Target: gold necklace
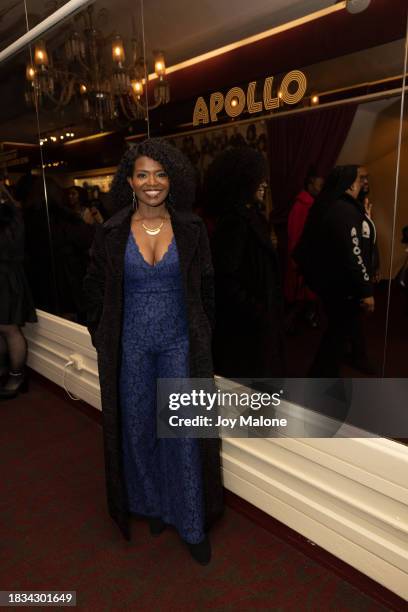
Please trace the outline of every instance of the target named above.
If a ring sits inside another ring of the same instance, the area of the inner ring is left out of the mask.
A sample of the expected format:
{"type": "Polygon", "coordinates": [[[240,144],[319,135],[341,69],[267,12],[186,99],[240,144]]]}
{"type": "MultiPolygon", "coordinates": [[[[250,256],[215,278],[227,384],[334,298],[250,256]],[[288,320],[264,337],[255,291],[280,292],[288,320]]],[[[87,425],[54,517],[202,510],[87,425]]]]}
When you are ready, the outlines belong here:
{"type": "Polygon", "coordinates": [[[157,235],[161,230],[164,224],[164,221],[168,219],[168,217],[165,217],[164,219],[158,227],[154,228],[150,228],[145,225],[143,221],[142,222],[142,226],[145,231],[148,235],[157,235]]]}
{"type": "Polygon", "coordinates": [[[156,235],[160,232],[162,227],[164,223],[164,221],[162,221],[160,225],[156,228],[148,228],[142,221],[142,226],[148,235],[156,235]]]}

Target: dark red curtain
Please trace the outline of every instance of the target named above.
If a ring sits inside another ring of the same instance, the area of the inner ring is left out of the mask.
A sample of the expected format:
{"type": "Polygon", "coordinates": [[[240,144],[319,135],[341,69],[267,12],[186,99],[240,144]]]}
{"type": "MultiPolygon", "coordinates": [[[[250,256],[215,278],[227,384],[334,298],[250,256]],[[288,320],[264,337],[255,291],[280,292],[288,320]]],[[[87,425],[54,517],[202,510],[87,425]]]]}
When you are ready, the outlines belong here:
{"type": "MultiPolygon", "coordinates": [[[[283,273],[286,260],[287,240],[287,219],[290,208],[298,192],[302,189],[309,167],[313,164],[320,175],[326,176],[334,166],[350,129],[357,107],[353,104],[347,104],[342,106],[271,119],[267,123],[269,146],[270,179],[273,208],[272,219],[278,241],[278,251],[283,273]]],[[[360,160],[350,160],[350,163],[358,163],[360,160]]]]}

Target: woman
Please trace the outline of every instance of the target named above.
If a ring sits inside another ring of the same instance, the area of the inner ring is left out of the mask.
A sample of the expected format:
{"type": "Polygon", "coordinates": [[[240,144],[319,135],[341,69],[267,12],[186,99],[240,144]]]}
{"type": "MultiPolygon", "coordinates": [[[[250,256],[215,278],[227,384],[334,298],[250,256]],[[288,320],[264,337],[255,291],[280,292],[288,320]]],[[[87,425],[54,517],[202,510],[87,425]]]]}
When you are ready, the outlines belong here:
{"type": "Polygon", "coordinates": [[[363,311],[373,312],[374,306],[372,271],[374,236],[367,221],[363,203],[358,198],[362,184],[362,168],[354,165],[336,167],[330,174],[320,195],[311,209],[302,237],[294,252],[294,257],[309,286],[317,293],[322,300],[328,320],[328,324],[309,374],[313,377],[338,378],[341,363],[344,359],[346,339],[361,334],[361,316],[363,311]]]}
{"type": "Polygon", "coordinates": [[[275,251],[271,241],[267,221],[261,211],[265,195],[267,170],[264,156],[250,146],[228,149],[215,159],[206,176],[206,192],[213,209],[217,208],[218,220],[213,239],[213,250],[216,285],[217,323],[214,338],[214,357],[216,373],[228,377],[278,377],[283,375],[284,369],[282,307],[282,294],[275,251]]]}
{"type": "Polygon", "coordinates": [[[23,263],[24,259],[24,226],[21,213],[4,185],[0,184],[0,327],[0,333],[2,337],[2,344],[8,351],[10,368],[6,380],[0,389],[0,399],[10,399],[28,390],[28,381],[25,369],[27,354],[27,343],[21,329],[27,322],[37,322],[37,317],[31,293],[24,271],[23,263]]]}
{"type": "Polygon", "coordinates": [[[209,563],[211,552],[207,529],[221,513],[223,505],[219,450],[219,439],[157,439],[155,431],[156,413],[156,378],[212,378],[211,329],[213,322],[213,274],[206,231],[202,220],[191,212],[195,191],[192,167],[182,153],[162,139],[149,139],[127,151],[121,161],[110,192],[118,210],[103,226],[98,226],[91,254],[91,262],[84,284],[88,307],[88,328],[97,351],[102,401],[108,502],[110,513],[120,527],[125,538],[130,539],[129,512],[148,517],[152,534],[160,533],[167,523],[175,526],[196,560],[204,564],[209,563]]]}
{"type": "Polygon", "coordinates": [[[26,242],[26,251],[27,255],[26,270],[28,280],[32,289],[37,307],[65,318],[81,323],[85,321],[82,286],[88,263],[88,255],[95,233],[95,226],[87,223],[72,209],[64,205],[64,194],[58,183],[53,178],[47,178],[46,187],[46,201],[42,180],[38,176],[33,182],[24,207],[25,224],[27,229],[26,242]]]}

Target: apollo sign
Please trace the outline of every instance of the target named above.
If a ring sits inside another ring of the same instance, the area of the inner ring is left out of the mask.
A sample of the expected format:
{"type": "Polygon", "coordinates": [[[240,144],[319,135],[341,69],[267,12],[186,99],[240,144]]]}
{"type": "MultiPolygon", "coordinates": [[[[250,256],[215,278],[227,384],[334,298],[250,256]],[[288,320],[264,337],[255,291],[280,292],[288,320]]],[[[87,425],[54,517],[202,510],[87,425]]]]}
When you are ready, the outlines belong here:
{"type": "Polygon", "coordinates": [[[261,100],[255,100],[255,93],[258,85],[256,81],[249,83],[246,92],[241,87],[232,87],[225,96],[220,92],[211,93],[208,106],[203,96],[198,98],[195,105],[193,117],[193,125],[207,124],[211,122],[217,122],[219,113],[224,110],[229,117],[234,118],[242,114],[245,109],[251,114],[263,111],[270,111],[279,108],[282,104],[291,105],[296,104],[302,100],[307,88],[307,80],[305,74],[297,69],[286,74],[278,87],[274,87],[274,76],[268,77],[264,80],[263,89],[263,96],[261,100]]]}

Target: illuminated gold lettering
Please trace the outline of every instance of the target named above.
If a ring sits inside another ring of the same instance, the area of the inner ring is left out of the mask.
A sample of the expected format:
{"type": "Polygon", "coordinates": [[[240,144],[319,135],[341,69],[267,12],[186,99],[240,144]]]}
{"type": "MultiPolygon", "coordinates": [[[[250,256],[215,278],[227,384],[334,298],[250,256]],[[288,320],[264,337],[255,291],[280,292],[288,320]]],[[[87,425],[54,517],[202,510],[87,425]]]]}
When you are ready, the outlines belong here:
{"type": "Polygon", "coordinates": [[[207,106],[205,101],[203,97],[198,97],[194,110],[193,119],[193,125],[196,126],[201,123],[205,124],[209,123],[209,115],[207,106]]]}
{"type": "Polygon", "coordinates": [[[247,104],[248,112],[250,113],[254,113],[262,111],[262,101],[255,101],[256,82],[252,82],[248,85],[247,94],[247,104]]]}
{"type": "Polygon", "coordinates": [[[283,80],[281,86],[280,90],[282,93],[282,99],[285,103],[290,105],[298,103],[303,97],[306,91],[307,85],[307,80],[305,74],[302,72],[297,70],[293,70],[286,75],[283,80]],[[297,83],[297,89],[295,93],[289,93],[289,85],[293,82],[297,83]]]}
{"type": "Polygon", "coordinates": [[[265,110],[271,110],[275,109],[279,107],[279,97],[272,97],[272,89],[273,85],[274,77],[267,77],[264,82],[263,97],[264,106],[265,110]]]}
{"type": "Polygon", "coordinates": [[[203,97],[198,98],[194,109],[193,124],[195,126],[201,123],[217,122],[219,113],[224,109],[229,117],[234,118],[242,114],[246,107],[249,114],[278,109],[282,104],[293,105],[301,101],[307,90],[307,79],[305,74],[298,70],[293,70],[284,76],[280,86],[273,92],[274,76],[267,77],[264,82],[263,89],[263,100],[255,100],[257,81],[249,82],[246,94],[241,87],[232,87],[225,96],[220,91],[211,94],[208,108],[203,97]]]}
{"type": "Polygon", "coordinates": [[[224,95],[220,92],[216,92],[210,95],[210,113],[211,121],[214,122],[218,121],[217,115],[222,109],[224,105],[224,95]]]}
{"type": "Polygon", "coordinates": [[[246,97],[244,91],[238,87],[234,87],[229,90],[226,96],[225,101],[225,110],[227,114],[231,117],[236,117],[240,115],[243,111],[245,107],[246,101],[246,97]]]}

